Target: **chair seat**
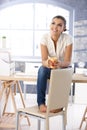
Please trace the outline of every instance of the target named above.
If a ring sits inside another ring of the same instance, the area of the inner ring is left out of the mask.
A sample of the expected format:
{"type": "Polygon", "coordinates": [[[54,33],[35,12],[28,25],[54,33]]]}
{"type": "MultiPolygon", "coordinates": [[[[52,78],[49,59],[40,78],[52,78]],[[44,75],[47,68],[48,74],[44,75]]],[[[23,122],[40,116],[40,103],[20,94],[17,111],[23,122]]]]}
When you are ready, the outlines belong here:
{"type": "MultiPolygon", "coordinates": [[[[46,118],[47,113],[41,112],[40,113],[39,109],[37,105],[35,106],[34,106],[26,108],[21,108],[17,110],[25,114],[27,114],[33,116],[33,115],[37,117],[40,117],[44,119],[46,118]]],[[[62,115],[64,112],[64,110],[61,110],[61,111],[57,113],[53,113],[51,112],[49,113],[49,117],[58,115],[62,115]]]]}

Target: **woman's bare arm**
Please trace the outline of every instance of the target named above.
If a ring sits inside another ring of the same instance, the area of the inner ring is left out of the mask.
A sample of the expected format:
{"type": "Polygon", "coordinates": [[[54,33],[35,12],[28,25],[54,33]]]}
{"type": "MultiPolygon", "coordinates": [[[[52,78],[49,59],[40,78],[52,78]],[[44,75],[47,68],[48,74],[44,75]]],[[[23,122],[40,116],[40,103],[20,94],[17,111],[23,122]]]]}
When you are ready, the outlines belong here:
{"type": "Polygon", "coordinates": [[[72,44],[71,44],[67,46],[65,50],[65,52],[64,61],[63,61],[59,63],[59,67],[67,67],[71,64],[72,54],[72,44]]]}
{"type": "Polygon", "coordinates": [[[41,52],[42,64],[43,66],[48,67],[48,51],[46,46],[41,44],[41,52]]]}

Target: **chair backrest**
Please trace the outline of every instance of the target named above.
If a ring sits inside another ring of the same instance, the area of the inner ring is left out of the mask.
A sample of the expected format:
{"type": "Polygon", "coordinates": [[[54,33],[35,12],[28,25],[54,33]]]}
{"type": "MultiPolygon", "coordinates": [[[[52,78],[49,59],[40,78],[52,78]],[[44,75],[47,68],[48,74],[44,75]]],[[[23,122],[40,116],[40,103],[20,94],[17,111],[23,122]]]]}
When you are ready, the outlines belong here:
{"type": "Polygon", "coordinates": [[[68,68],[64,69],[53,69],[51,72],[51,74],[49,88],[48,100],[47,105],[47,111],[49,111],[55,109],[67,107],[68,103],[69,97],[70,88],[72,80],[72,75],[73,71],[72,68],[68,68]]]}

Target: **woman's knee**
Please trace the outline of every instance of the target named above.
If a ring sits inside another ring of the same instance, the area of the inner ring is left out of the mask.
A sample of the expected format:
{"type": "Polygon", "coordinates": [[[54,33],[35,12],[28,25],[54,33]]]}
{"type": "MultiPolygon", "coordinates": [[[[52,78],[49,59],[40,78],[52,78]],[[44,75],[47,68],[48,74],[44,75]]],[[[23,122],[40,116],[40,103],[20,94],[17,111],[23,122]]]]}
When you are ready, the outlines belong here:
{"type": "Polygon", "coordinates": [[[40,76],[44,75],[48,75],[47,74],[49,70],[50,69],[43,66],[41,66],[38,71],[38,75],[42,75],[40,76]]]}

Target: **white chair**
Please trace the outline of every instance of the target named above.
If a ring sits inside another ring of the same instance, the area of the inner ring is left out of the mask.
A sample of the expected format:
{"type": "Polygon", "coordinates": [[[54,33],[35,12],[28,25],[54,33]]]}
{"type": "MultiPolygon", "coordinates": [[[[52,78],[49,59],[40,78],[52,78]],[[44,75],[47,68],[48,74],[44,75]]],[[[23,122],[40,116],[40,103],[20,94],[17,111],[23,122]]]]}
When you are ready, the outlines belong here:
{"type": "Polygon", "coordinates": [[[49,91],[47,103],[47,112],[45,113],[40,112],[38,108],[38,106],[28,107],[30,108],[25,108],[21,109],[23,108],[18,109],[17,113],[16,124],[16,130],[18,130],[20,125],[19,123],[19,119],[20,115],[30,115],[30,116],[38,119],[38,126],[37,130],[40,130],[40,119],[45,120],[45,126],[44,130],[50,130],[49,123],[49,118],[54,116],[61,115],[63,120],[62,119],[63,123],[63,130],[66,130],[67,118],[67,109],[69,97],[69,95],[72,79],[72,72],[73,74],[72,68],[69,68],[65,69],[53,69],[51,72],[50,80],[49,85],[49,91]],[[51,112],[51,110],[54,110],[59,108],[63,108],[60,112],[54,113],[51,112]]]}

